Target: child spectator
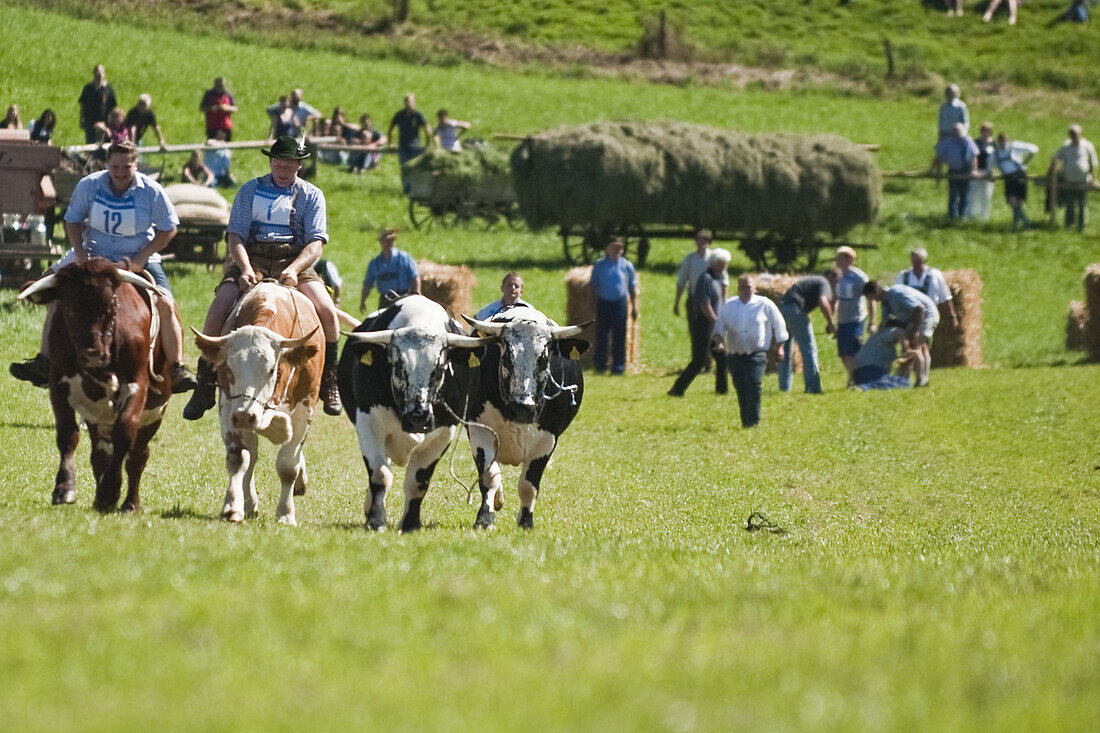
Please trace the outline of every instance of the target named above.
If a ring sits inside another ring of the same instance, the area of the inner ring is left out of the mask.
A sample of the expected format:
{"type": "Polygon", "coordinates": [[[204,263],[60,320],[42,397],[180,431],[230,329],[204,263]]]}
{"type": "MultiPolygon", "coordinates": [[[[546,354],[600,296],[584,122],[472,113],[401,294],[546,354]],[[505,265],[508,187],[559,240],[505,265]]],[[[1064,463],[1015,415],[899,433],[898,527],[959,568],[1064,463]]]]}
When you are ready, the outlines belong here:
{"type": "Polygon", "coordinates": [[[979,137],[974,140],[978,150],[977,165],[977,178],[970,181],[968,209],[966,213],[967,218],[986,222],[989,218],[991,202],[994,188],[994,183],[992,179],[995,163],[994,155],[995,147],[993,136],[993,127],[991,123],[986,122],[981,125],[979,137]]]}
{"type": "MultiPolygon", "coordinates": [[[[386,143],[387,138],[374,128],[370,115],[365,113],[360,118],[359,127],[351,142],[357,145],[365,146],[373,150],[378,150],[386,143]]],[[[376,152],[354,151],[349,158],[349,171],[360,175],[364,169],[368,170],[376,168],[380,161],[381,154],[376,152]]]]}
{"type": "Polygon", "coordinates": [[[56,124],[56,116],[52,109],[45,109],[37,120],[32,120],[30,126],[32,142],[47,144],[51,141],[54,128],[56,124]]]}
{"type": "Polygon", "coordinates": [[[213,172],[204,164],[201,151],[195,149],[182,169],[182,177],[185,182],[201,186],[208,187],[213,186],[214,180],[213,172]]]}
{"type": "Polygon", "coordinates": [[[438,123],[435,129],[434,140],[438,148],[452,152],[460,152],[462,148],[459,138],[472,127],[469,122],[449,119],[447,109],[440,109],[437,114],[438,123]]]}
{"type": "Polygon", "coordinates": [[[109,112],[106,122],[99,122],[95,123],[95,128],[99,133],[101,142],[105,141],[111,144],[128,141],[132,141],[131,136],[131,129],[126,123],[126,115],[120,107],[116,107],[109,112]]]}
{"type": "Polygon", "coordinates": [[[0,124],[0,128],[7,129],[19,130],[23,129],[23,125],[20,114],[20,110],[18,106],[13,104],[8,108],[7,113],[4,119],[0,124]]]}
{"type": "Polygon", "coordinates": [[[994,161],[1004,180],[1006,202],[1013,211],[1012,229],[1029,228],[1033,225],[1025,213],[1023,206],[1027,199],[1028,186],[1026,165],[1039,149],[1035,144],[1010,140],[1004,132],[998,134],[994,157],[994,161]]]}

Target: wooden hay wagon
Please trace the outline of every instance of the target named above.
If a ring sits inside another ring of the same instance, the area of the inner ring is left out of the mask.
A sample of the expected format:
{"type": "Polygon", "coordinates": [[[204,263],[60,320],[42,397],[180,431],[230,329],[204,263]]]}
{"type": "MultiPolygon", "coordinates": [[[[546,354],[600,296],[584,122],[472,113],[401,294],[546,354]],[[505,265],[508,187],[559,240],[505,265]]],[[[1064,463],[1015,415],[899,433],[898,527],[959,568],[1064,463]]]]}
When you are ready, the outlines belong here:
{"type": "Polygon", "coordinates": [[[488,229],[501,220],[514,229],[523,225],[505,155],[487,148],[479,148],[455,153],[444,151],[430,151],[406,163],[402,170],[402,177],[409,203],[408,210],[410,221],[416,229],[429,229],[435,224],[450,227],[480,219],[488,229]]]}

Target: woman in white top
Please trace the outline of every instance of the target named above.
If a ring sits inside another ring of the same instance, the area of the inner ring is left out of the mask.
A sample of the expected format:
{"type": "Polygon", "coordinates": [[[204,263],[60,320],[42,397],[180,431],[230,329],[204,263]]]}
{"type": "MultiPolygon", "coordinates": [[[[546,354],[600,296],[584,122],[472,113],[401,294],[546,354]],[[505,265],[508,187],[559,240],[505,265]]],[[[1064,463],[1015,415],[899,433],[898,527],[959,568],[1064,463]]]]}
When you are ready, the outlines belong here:
{"type": "Polygon", "coordinates": [[[440,109],[437,114],[438,124],[435,129],[434,139],[439,148],[452,152],[460,152],[462,148],[459,138],[471,127],[469,122],[449,119],[447,109],[440,109]]]}
{"type": "Polygon", "coordinates": [[[1027,198],[1027,178],[1026,165],[1039,149],[1034,144],[1010,140],[1006,134],[1002,132],[997,137],[997,144],[993,154],[994,162],[1004,178],[1006,201],[1013,211],[1013,231],[1021,227],[1030,228],[1032,224],[1024,211],[1023,205],[1027,198]]]}

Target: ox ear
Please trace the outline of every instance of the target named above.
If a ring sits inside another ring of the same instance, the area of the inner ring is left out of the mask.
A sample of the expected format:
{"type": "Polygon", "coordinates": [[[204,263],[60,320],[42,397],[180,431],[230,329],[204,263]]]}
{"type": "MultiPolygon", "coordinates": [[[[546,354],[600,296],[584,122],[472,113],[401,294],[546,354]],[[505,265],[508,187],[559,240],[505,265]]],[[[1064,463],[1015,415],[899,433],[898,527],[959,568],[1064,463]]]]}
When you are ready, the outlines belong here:
{"type": "Polygon", "coordinates": [[[192,326],[191,329],[195,336],[195,341],[196,345],[200,350],[204,359],[216,367],[223,363],[225,359],[225,337],[212,337],[204,334],[197,330],[192,326]]]}
{"type": "Polygon", "coordinates": [[[590,345],[588,341],[584,339],[574,338],[565,338],[553,341],[553,346],[561,356],[568,359],[575,360],[587,351],[590,345]]]}
{"type": "Polygon", "coordinates": [[[306,335],[292,339],[283,339],[281,344],[282,358],[289,364],[295,367],[303,367],[319,350],[317,346],[309,343],[317,331],[319,327],[315,327],[306,335]]]}

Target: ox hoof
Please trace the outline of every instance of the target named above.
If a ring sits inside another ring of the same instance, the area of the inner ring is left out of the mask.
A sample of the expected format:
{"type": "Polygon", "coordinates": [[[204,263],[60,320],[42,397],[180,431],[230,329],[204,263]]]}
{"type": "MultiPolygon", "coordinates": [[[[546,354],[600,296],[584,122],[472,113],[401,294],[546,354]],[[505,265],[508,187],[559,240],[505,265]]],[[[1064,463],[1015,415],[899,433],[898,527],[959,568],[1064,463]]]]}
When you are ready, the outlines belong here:
{"type": "Polygon", "coordinates": [[[368,520],[363,527],[367,530],[374,532],[385,532],[388,528],[385,521],[379,522],[368,520]]]}
{"type": "Polygon", "coordinates": [[[483,505],[479,511],[474,524],[474,529],[491,529],[494,525],[495,517],[495,513],[489,510],[483,505]]]}
{"type": "Polygon", "coordinates": [[[142,513],[142,508],[140,502],[134,502],[132,503],[128,502],[121,505],[120,511],[127,513],[142,513]]]}
{"type": "Polygon", "coordinates": [[[521,509],[517,519],[517,526],[523,529],[534,529],[533,513],[531,510],[525,509],[521,509]]]}
{"type": "Polygon", "coordinates": [[[224,509],[221,514],[221,519],[231,523],[241,523],[245,518],[245,514],[241,511],[229,509],[224,509]]]}
{"type": "Polygon", "coordinates": [[[111,503],[95,501],[93,505],[94,510],[102,514],[112,513],[116,507],[116,503],[111,503]]]}
{"type": "Polygon", "coordinates": [[[287,526],[296,527],[298,526],[296,519],[293,515],[285,515],[277,518],[279,524],[287,526]]]}
{"type": "Polygon", "coordinates": [[[51,499],[52,505],[74,504],[76,500],[76,490],[73,488],[67,488],[57,487],[53,492],[51,499]]]}
{"type": "Polygon", "coordinates": [[[304,496],[307,490],[307,484],[303,481],[298,481],[294,484],[293,491],[293,495],[297,497],[304,496]]]}
{"type": "Polygon", "coordinates": [[[493,504],[494,502],[494,511],[499,511],[503,508],[504,504],[503,491],[498,490],[495,494],[493,504]]]}

